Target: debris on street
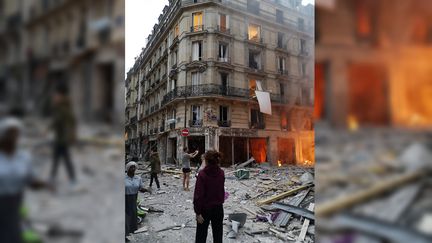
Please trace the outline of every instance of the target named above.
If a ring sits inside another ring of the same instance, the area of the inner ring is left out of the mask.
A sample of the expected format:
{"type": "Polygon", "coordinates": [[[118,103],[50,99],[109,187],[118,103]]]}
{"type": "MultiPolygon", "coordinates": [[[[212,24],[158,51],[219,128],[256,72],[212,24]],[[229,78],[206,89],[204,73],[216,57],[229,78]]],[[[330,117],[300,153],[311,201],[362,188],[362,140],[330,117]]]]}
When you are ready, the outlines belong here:
{"type": "MultiPolygon", "coordinates": [[[[241,167],[224,168],[226,180],[225,187],[228,197],[224,204],[224,241],[230,242],[234,240],[240,242],[314,242],[315,232],[313,211],[314,199],[314,169],[295,166],[272,167],[265,165],[249,163],[241,167]]],[[[140,227],[145,227],[145,231],[137,232],[130,237],[131,242],[193,242],[195,238],[196,223],[192,200],[195,178],[191,179],[191,192],[181,190],[182,182],[181,170],[175,167],[163,166],[161,175],[159,179],[163,185],[160,189],[167,192],[163,194],[140,194],[142,208],[157,207],[158,210],[149,210],[140,227]]],[[[139,170],[145,184],[149,183],[150,177],[146,170],[147,162],[142,162],[139,170]]],[[[208,238],[212,238],[210,229],[208,238]]]]}

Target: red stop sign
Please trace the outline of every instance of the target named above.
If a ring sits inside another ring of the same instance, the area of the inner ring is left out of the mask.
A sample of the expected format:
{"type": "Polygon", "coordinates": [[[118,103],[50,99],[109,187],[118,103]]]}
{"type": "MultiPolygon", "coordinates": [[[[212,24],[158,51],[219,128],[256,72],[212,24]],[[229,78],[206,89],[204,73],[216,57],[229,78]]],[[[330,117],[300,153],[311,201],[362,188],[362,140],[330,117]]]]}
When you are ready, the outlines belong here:
{"type": "Polygon", "coordinates": [[[182,136],[188,136],[189,134],[189,130],[185,128],[185,129],[182,130],[181,133],[182,136]]]}

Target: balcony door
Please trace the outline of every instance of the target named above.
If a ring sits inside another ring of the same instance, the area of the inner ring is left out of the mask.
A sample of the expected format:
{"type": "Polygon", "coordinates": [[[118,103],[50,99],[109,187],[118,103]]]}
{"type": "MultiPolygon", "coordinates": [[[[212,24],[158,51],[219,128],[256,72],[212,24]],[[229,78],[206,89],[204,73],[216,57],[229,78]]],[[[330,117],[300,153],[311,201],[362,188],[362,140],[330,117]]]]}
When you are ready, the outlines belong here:
{"type": "Polygon", "coordinates": [[[191,77],[192,94],[195,95],[199,95],[199,89],[201,82],[201,73],[199,72],[193,72],[191,76],[192,78],[191,77]]]}
{"type": "Polygon", "coordinates": [[[191,126],[201,126],[202,121],[201,112],[201,106],[197,105],[192,105],[192,110],[191,108],[192,113],[191,116],[192,114],[191,126]]]}

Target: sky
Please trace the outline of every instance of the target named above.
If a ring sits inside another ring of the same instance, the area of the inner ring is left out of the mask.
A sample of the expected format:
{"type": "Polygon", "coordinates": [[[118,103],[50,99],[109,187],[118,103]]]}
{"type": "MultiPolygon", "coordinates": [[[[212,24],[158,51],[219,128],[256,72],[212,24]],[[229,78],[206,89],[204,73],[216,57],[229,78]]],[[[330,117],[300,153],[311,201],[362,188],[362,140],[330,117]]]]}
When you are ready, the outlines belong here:
{"type": "MultiPolygon", "coordinates": [[[[168,5],[168,0],[126,0],[125,13],[125,17],[126,21],[125,26],[126,41],[125,54],[125,76],[133,65],[136,57],[141,53],[141,49],[145,46],[145,40],[150,33],[165,5],[168,5]]],[[[314,4],[314,0],[302,0],[303,5],[310,3],[314,4]]]]}

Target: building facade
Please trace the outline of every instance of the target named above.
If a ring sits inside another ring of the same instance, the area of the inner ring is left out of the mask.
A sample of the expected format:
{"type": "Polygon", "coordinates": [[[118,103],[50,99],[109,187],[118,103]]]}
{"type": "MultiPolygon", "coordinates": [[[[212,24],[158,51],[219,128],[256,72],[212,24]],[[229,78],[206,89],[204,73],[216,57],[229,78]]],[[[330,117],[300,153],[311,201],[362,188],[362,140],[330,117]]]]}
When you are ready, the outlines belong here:
{"type": "Polygon", "coordinates": [[[60,83],[66,85],[70,91],[73,105],[78,118],[84,121],[100,121],[117,124],[123,124],[124,118],[124,11],[124,1],[118,0],[111,1],[101,0],[92,1],[88,0],[17,0],[0,0],[0,9],[0,42],[2,47],[0,53],[0,96],[4,104],[9,107],[13,106],[25,113],[41,114],[45,115],[49,114],[51,94],[54,87],[60,83]]]}
{"type": "Polygon", "coordinates": [[[312,161],[314,143],[312,115],[313,99],[313,59],[314,11],[313,5],[302,6],[301,1],[283,0],[276,1],[236,0],[229,1],[209,0],[173,0],[164,9],[153,29],[146,46],[137,58],[126,79],[127,88],[126,133],[129,154],[145,159],[147,150],[153,146],[157,147],[162,161],[173,164],[180,157],[184,146],[202,153],[210,149],[216,149],[223,153],[223,166],[246,161],[252,155],[258,162],[285,163],[300,163],[312,161]],[[268,92],[271,100],[271,115],[261,113],[255,94],[256,90],[268,92]],[[182,136],[181,131],[187,127],[189,136],[182,136]]]}

